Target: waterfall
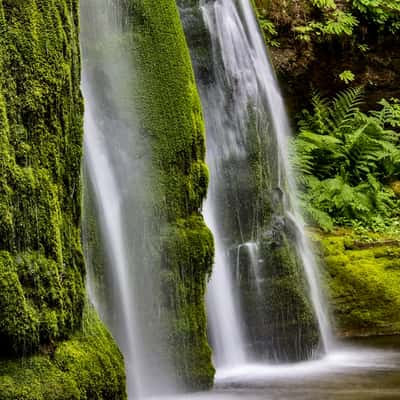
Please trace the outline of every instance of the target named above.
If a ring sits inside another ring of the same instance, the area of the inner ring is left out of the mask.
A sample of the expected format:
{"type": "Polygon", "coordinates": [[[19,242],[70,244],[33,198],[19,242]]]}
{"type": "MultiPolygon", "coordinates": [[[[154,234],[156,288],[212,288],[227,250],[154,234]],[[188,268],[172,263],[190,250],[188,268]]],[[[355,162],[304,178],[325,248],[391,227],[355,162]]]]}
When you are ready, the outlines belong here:
{"type": "Polygon", "coordinates": [[[154,225],[150,209],[153,201],[151,191],[153,185],[150,170],[150,145],[140,131],[134,112],[136,87],[135,76],[135,63],[132,56],[132,29],[125,6],[129,4],[123,0],[86,0],[81,3],[81,36],[83,59],[82,88],[85,100],[84,139],[84,172],[86,183],[84,190],[85,206],[84,231],[86,247],[91,237],[98,233],[97,244],[90,243],[91,250],[86,250],[88,269],[88,285],[92,299],[117,341],[125,359],[129,399],[142,398],[156,393],[176,390],[173,375],[165,355],[164,331],[159,325],[160,306],[158,276],[152,272],[153,265],[159,264],[159,252],[153,251],[158,244],[153,241],[151,231],[154,225]]]}
{"type": "MultiPolygon", "coordinates": [[[[102,317],[117,340],[125,357],[129,397],[138,398],[180,390],[180,379],[199,372],[199,382],[210,379],[209,356],[205,333],[202,296],[205,285],[204,278],[211,260],[212,241],[198,214],[201,200],[195,197],[192,203],[186,187],[206,180],[199,169],[202,155],[201,132],[193,133],[191,129],[199,129],[199,122],[176,124],[174,132],[176,143],[181,143],[182,129],[189,128],[192,147],[166,158],[162,168],[174,167],[180,154],[187,174],[189,160],[197,164],[188,186],[182,185],[183,195],[173,204],[186,210],[168,216],[168,223],[159,207],[168,197],[159,186],[160,158],[152,158],[152,148],[159,132],[151,132],[135,114],[141,109],[137,103],[146,95],[137,88],[146,84],[135,79],[136,73],[146,80],[145,66],[137,66],[135,56],[146,56],[136,41],[155,43],[152,29],[134,30],[132,21],[148,23],[145,14],[125,0],[86,0],[81,4],[83,67],[82,88],[86,102],[85,125],[85,242],[95,241],[87,252],[89,289],[102,317]],[[177,360],[175,348],[180,348],[189,359],[177,360]],[[202,251],[185,242],[190,237],[202,251]],[[183,254],[186,260],[175,260],[183,254]],[[198,352],[192,346],[202,346],[198,352]],[[203,366],[197,371],[197,362],[203,366]]],[[[294,190],[286,153],[289,127],[282,99],[249,2],[203,1],[196,15],[182,15],[186,25],[201,22],[206,46],[194,61],[208,129],[207,158],[211,174],[209,193],[203,209],[204,216],[215,237],[215,270],[210,283],[207,298],[210,332],[216,366],[222,367],[238,365],[255,360],[289,361],[306,359],[326,347],[328,327],[314,266],[292,197],[294,190]]],[[[195,90],[189,87],[186,100],[192,95],[193,107],[186,110],[189,118],[196,119],[195,90]]],[[[179,90],[194,83],[189,80],[179,90]]],[[[162,140],[165,145],[166,132],[162,131],[162,140]]],[[[182,64],[172,62],[169,69],[182,64]]]]}
{"type": "Polygon", "coordinates": [[[208,289],[208,312],[213,349],[217,366],[226,367],[253,360],[269,360],[284,361],[308,359],[327,350],[331,342],[330,329],[326,306],[321,292],[317,269],[301,221],[295,198],[295,184],[288,160],[288,140],[291,130],[281,93],[249,0],[202,0],[199,8],[187,0],[180,0],[179,3],[196,73],[205,115],[207,135],[207,161],[210,168],[211,181],[208,196],[204,206],[205,218],[214,235],[217,251],[213,275],[208,289]],[[307,316],[307,322],[301,321],[303,311],[307,316]],[[282,298],[281,303],[275,306],[276,297],[282,298]],[[289,281],[294,286],[286,294],[289,281]]]}

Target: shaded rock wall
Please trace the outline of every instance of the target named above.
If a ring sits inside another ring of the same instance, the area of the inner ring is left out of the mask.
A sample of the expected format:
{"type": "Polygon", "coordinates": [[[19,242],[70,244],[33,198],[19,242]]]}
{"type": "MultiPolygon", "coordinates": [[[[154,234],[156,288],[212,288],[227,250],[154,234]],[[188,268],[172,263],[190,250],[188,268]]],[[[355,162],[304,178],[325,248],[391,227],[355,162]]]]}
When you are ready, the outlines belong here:
{"type": "MultiPolygon", "coordinates": [[[[323,23],[334,10],[323,12],[308,1],[254,0],[256,6],[262,19],[266,19],[274,24],[277,33],[272,38],[279,43],[279,47],[271,47],[271,55],[284,91],[288,107],[293,116],[306,106],[312,89],[318,89],[325,95],[331,96],[348,86],[338,77],[344,70],[351,70],[355,76],[352,86],[364,85],[366,95],[366,109],[373,109],[381,98],[400,98],[400,92],[398,86],[400,66],[400,57],[397,50],[399,43],[398,33],[390,32],[388,22],[386,25],[378,24],[370,18],[354,9],[349,2],[335,1],[338,10],[350,12],[358,19],[359,23],[353,30],[352,35],[338,34],[327,35],[311,33],[309,41],[301,40],[295,30],[298,26],[306,26],[312,22],[323,23]]],[[[382,4],[378,7],[384,8],[382,4]]]]}

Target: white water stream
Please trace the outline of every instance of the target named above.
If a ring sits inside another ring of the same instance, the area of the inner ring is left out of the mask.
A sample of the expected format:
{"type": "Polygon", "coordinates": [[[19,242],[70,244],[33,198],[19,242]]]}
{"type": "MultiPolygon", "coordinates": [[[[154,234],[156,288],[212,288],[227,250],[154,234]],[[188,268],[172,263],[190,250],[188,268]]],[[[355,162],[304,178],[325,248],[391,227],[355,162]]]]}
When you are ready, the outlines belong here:
{"type": "MultiPolygon", "coordinates": [[[[264,43],[249,0],[218,0],[201,2],[204,20],[211,37],[214,65],[216,71],[215,84],[207,88],[208,93],[202,93],[208,131],[207,160],[211,170],[211,187],[205,206],[205,219],[215,235],[217,253],[213,276],[210,283],[208,300],[212,339],[218,366],[234,365],[247,360],[247,352],[244,344],[241,312],[230,273],[229,250],[226,246],[226,232],[221,234],[215,205],[218,201],[219,191],[226,176],[221,176],[222,163],[227,160],[233,160],[238,170],[234,174],[240,174],[241,159],[245,157],[249,115],[249,106],[255,108],[258,120],[258,129],[273,132],[277,154],[276,156],[273,186],[281,188],[286,192],[286,218],[293,221],[297,231],[297,241],[296,246],[303,263],[311,299],[319,325],[322,344],[326,352],[331,348],[333,342],[326,303],[321,292],[317,268],[296,207],[295,195],[296,189],[288,160],[288,138],[291,132],[284,104],[273,68],[266,52],[264,43]]],[[[238,255],[249,239],[256,239],[254,233],[252,238],[244,238],[238,248],[238,255]]]]}
{"type": "Polygon", "coordinates": [[[164,355],[164,331],[157,329],[159,305],[158,279],[154,276],[152,267],[158,263],[157,254],[151,254],[153,243],[149,232],[152,225],[150,208],[152,204],[150,164],[151,151],[144,135],[140,133],[134,113],[136,83],[135,78],[135,61],[128,54],[133,54],[131,36],[133,31],[129,21],[127,7],[129,3],[124,0],[83,0],[81,4],[81,37],[83,60],[82,87],[85,103],[84,168],[88,185],[84,188],[86,213],[93,216],[98,226],[94,226],[91,218],[85,218],[83,232],[90,236],[99,235],[103,249],[100,257],[95,255],[100,249],[91,250],[94,256],[87,260],[88,268],[88,284],[93,301],[97,306],[101,316],[117,341],[125,360],[128,393],[130,399],[145,398],[151,394],[176,391],[174,374],[170,374],[169,364],[164,355]]]}

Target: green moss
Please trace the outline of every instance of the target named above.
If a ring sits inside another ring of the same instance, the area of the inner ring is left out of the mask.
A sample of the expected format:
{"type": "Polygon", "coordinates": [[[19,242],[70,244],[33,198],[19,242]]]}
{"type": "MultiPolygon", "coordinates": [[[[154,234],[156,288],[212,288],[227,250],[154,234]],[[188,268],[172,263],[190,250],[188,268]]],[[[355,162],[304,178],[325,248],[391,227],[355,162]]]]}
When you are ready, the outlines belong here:
{"type": "Polygon", "coordinates": [[[80,59],[78,37],[78,0],[0,0],[0,263],[0,399],[107,399],[124,398],[124,382],[122,358],[112,339],[94,316],[83,322],[82,316],[85,296],[84,279],[85,272],[80,235],[81,190],[80,167],[82,154],[83,104],[80,89],[80,59]],[[82,323],[86,330],[82,334],[82,323]]]}
{"type": "Polygon", "coordinates": [[[66,400],[75,400],[98,399],[106,400],[125,399],[125,380],[122,358],[113,340],[97,317],[95,311],[88,305],[84,314],[83,331],[75,334],[69,340],[59,343],[54,347],[45,348],[41,354],[36,355],[22,359],[0,359],[0,400],[45,400],[49,399],[66,400]]]}
{"type": "Polygon", "coordinates": [[[211,362],[211,353],[207,342],[205,308],[204,300],[207,276],[210,272],[213,255],[213,244],[211,236],[199,212],[208,186],[208,171],[204,161],[205,153],[204,125],[200,102],[195,83],[189,54],[175,2],[170,0],[155,4],[151,0],[131,1],[134,40],[133,57],[136,68],[136,114],[141,122],[141,129],[150,140],[152,155],[153,187],[157,190],[154,195],[153,214],[157,215],[156,220],[161,221],[162,230],[154,229],[155,242],[161,250],[160,276],[163,296],[162,309],[162,319],[168,333],[167,348],[180,382],[189,389],[203,389],[212,386],[214,371],[211,362]]]}
{"type": "Polygon", "coordinates": [[[346,336],[360,335],[391,334],[400,333],[400,242],[394,238],[380,234],[371,233],[367,235],[360,236],[349,230],[341,230],[331,234],[312,233],[312,237],[319,244],[319,255],[324,266],[324,275],[338,334],[346,336]]]}
{"type": "Polygon", "coordinates": [[[319,334],[318,327],[310,299],[307,295],[308,287],[301,262],[288,234],[282,231],[279,242],[275,242],[265,235],[261,242],[260,260],[263,260],[263,268],[259,273],[259,300],[254,294],[258,289],[248,285],[246,294],[246,277],[242,278],[242,290],[245,295],[243,303],[245,307],[245,317],[255,348],[255,352],[258,356],[263,355],[263,359],[274,359],[282,362],[289,361],[297,361],[309,359],[319,348],[319,334]]]}
{"type": "Polygon", "coordinates": [[[200,389],[209,387],[212,381],[213,369],[210,365],[211,354],[204,328],[206,324],[203,299],[206,288],[205,274],[211,273],[213,246],[213,241],[211,233],[204,225],[203,219],[198,216],[191,216],[190,218],[179,220],[168,228],[163,234],[163,245],[161,282],[164,299],[166,317],[169,321],[171,328],[168,344],[178,375],[186,381],[190,380],[192,389],[200,389]],[[179,348],[179,355],[174,354],[179,348]],[[196,347],[192,345],[196,342],[196,347]],[[178,314],[175,310],[179,310],[178,314]]]}
{"type": "Polygon", "coordinates": [[[3,294],[0,307],[3,318],[0,333],[1,340],[10,345],[2,348],[0,354],[12,352],[22,354],[37,350],[39,345],[64,338],[80,327],[84,293],[84,267],[80,241],[79,223],[80,213],[80,163],[82,151],[82,100],[79,87],[80,71],[77,20],[77,1],[71,3],[51,1],[39,2],[31,0],[27,2],[0,2],[0,67],[2,79],[0,83],[0,217],[1,227],[0,252],[0,272],[2,287],[7,291],[7,295],[3,294]],[[12,311],[18,304],[22,305],[18,319],[12,311]]]}
{"type": "MultiPolygon", "coordinates": [[[[129,127],[130,137],[118,138],[125,141],[134,171],[126,171],[127,179],[122,201],[125,213],[131,207],[136,208],[127,220],[126,231],[130,241],[131,288],[135,302],[135,332],[140,349],[135,352],[140,362],[140,384],[151,392],[153,376],[161,376],[158,387],[175,386],[190,389],[208,389],[213,383],[214,369],[211,362],[211,352],[207,342],[205,308],[204,299],[207,276],[210,272],[213,254],[213,241],[199,212],[208,186],[208,170],[204,161],[205,153],[204,123],[188,51],[175,2],[171,0],[156,2],[148,0],[132,0],[116,2],[116,16],[122,16],[123,25],[118,17],[107,22],[108,3],[88,0],[82,8],[82,17],[95,23],[88,29],[83,29],[85,67],[91,82],[97,82],[91,89],[96,100],[92,105],[97,119],[104,122],[105,133],[117,126],[129,127]],[[116,80],[104,60],[123,59],[118,65],[119,76],[116,80]],[[103,23],[108,25],[107,34],[95,33],[103,23]],[[96,7],[96,16],[92,11],[96,7]]],[[[101,293],[100,302],[106,318],[111,314],[110,325],[118,332],[120,313],[111,312],[117,303],[120,293],[116,293],[111,261],[99,249],[100,240],[94,217],[99,215],[94,208],[89,187],[87,203],[91,208],[86,217],[88,246],[87,253],[95,263],[92,270],[96,276],[91,282],[94,290],[101,293]],[[102,292],[102,287],[107,287],[107,293],[102,292]]]]}

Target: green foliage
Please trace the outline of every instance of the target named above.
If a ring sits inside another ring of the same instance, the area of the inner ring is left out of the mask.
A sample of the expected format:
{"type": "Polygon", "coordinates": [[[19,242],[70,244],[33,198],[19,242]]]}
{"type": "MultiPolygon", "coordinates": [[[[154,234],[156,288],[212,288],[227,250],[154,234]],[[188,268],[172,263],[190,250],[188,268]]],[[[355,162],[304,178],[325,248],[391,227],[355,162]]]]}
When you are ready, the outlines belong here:
{"type": "Polygon", "coordinates": [[[299,39],[307,42],[314,38],[314,39],[321,38],[327,38],[345,35],[346,36],[351,36],[355,27],[358,26],[359,22],[355,16],[348,12],[345,12],[341,10],[335,10],[335,11],[327,13],[323,21],[317,21],[313,20],[304,26],[295,26],[294,31],[299,39]]]}
{"type": "Polygon", "coordinates": [[[357,47],[362,53],[364,53],[368,52],[370,48],[369,47],[367,44],[358,44],[357,47]]]}
{"type": "Polygon", "coordinates": [[[259,24],[260,27],[264,37],[264,39],[267,45],[271,47],[278,47],[280,46],[279,42],[276,38],[278,34],[278,33],[275,26],[273,22],[268,19],[267,15],[264,9],[262,13],[258,8],[254,7],[259,24]]]}
{"type": "Polygon", "coordinates": [[[348,70],[344,70],[339,76],[339,77],[343,82],[347,84],[355,80],[355,76],[352,71],[348,70]]]}
{"type": "Polygon", "coordinates": [[[316,7],[320,9],[328,8],[335,9],[336,9],[336,5],[334,0],[311,0],[311,3],[316,7]]]}
{"type": "Polygon", "coordinates": [[[399,124],[398,102],[382,100],[380,110],[364,114],[358,109],[362,99],[362,89],[356,88],[341,92],[332,100],[324,99],[316,92],[312,98],[312,112],[304,111],[299,122],[300,131],[294,142],[296,153],[294,165],[299,174],[298,178],[302,192],[301,197],[308,221],[316,224],[327,230],[331,230],[334,224],[350,225],[357,221],[375,230],[386,229],[397,215],[399,202],[389,184],[400,177],[400,162],[399,133],[393,130],[399,124]]]}
{"type": "MultiPolygon", "coordinates": [[[[353,35],[355,28],[359,25],[362,18],[378,26],[381,30],[386,29],[393,33],[397,32],[400,28],[400,2],[397,0],[352,0],[347,7],[338,9],[334,0],[311,0],[311,4],[321,12],[321,17],[317,19],[313,19],[305,25],[294,27],[294,31],[299,39],[304,41],[319,40],[344,35],[349,36],[353,35]]],[[[360,50],[365,52],[365,47],[360,50]]]]}
{"type": "Polygon", "coordinates": [[[393,33],[400,31],[400,2],[397,0],[352,0],[353,9],[378,26],[382,29],[386,29],[393,33]]]}

